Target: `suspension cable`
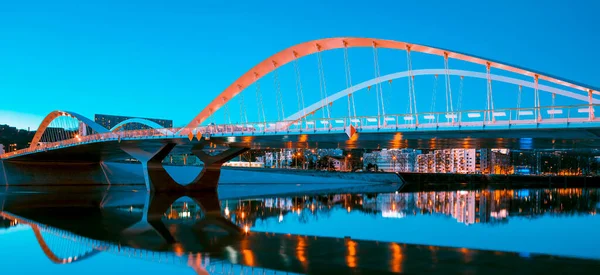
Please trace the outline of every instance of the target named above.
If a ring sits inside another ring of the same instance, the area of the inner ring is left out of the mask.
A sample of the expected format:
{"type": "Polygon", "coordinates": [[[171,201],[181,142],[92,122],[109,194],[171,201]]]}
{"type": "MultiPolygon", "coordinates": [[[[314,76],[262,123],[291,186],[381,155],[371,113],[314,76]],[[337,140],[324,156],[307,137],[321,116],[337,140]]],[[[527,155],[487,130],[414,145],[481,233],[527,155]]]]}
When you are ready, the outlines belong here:
{"type": "Polygon", "coordinates": [[[462,110],[462,101],[464,85],[464,76],[461,75],[460,78],[459,94],[458,99],[457,108],[457,112],[461,112],[462,110]]]}
{"type": "Polygon", "coordinates": [[[494,121],[495,119],[493,115],[494,106],[493,99],[492,87],[491,70],[491,64],[490,62],[486,62],[486,68],[487,88],[487,102],[486,106],[487,106],[488,117],[487,117],[490,121],[494,121]]]}
{"type": "MultiPolygon", "coordinates": [[[[266,122],[266,118],[264,105],[263,101],[263,97],[261,89],[260,81],[258,73],[255,72],[255,80],[256,92],[257,108],[258,122],[262,121],[261,120],[261,113],[262,115],[262,120],[265,124],[266,122]]],[[[247,118],[245,122],[248,122],[247,118]]]]}
{"type": "Polygon", "coordinates": [[[346,86],[351,89],[349,94],[348,101],[348,114],[352,124],[352,121],[356,116],[356,110],[354,96],[354,90],[352,82],[351,67],[348,52],[348,45],[347,41],[343,41],[344,45],[344,57],[346,72],[346,86]],[[352,117],[350,105],[352,105],[353,115],[352,117]]]}
{"type": "Polygon", "coordinates": [[[317,57],[318,65],[319,79],[321,95],[321,100],[325,99],[325,108],[322,108],[323,118],[330,118],[330,111],[329,100],[327,91],[326,82],[322,58],[321,46],[318,44],[316,44],[317,50],[317,57]]]}
{"type": "Polygon", "coordinates": [[[436,101],[437,87],[438,80],[438,76],[436,73],[434,76],[434,82],[433,87],[432,98],[430,107],[430,111],[431,113],[435,112],[436,101]]]}
{"type": "Polygon", "coordinates": [[[451,80],[449,72],[449,64],[448,52],[444,52],[444,66],[446,81],[446,110],[447,114],[448,112],[452,113],[454,111],[453,108],[451,83],[450,79],[451,80]]]}
{"type": "Polygon", "coordinates": [[[556,94],[554,93],[552,93],[552,109],[551,109],[552,111],[551,118],[554,118],[554,110],[556,94]]]}
{"type": "Polygon", "coordinates": [[[278,121],[285,119],[285,115],[283,101],[280,84],[278,74],[278,69],[277,64],[274,60],[273,63],[274,69],[273,73],[274,85],[276,89],[276,103],[278,110],[277,108],[278,121]],[[281,117],[280,114],[280,109],[281,111],[281,117]]]}
{"type": "Polygon", "coordinates": [[[224,123],[232,124],[231,123],[231,121],[229,112],[228,107],[228,103],[225,98],[226,97],[222,97],[222,100],[224,108],[224,113],[223,111],[224,119],[224,123]]]}
{"type": "Polygon", "coordinates": [[[239,112],[240,118],[240,123],[243,124],[247,124],[247,115],[245,111],[245,103],[243,89],[241,86],[242,85],[238,85],[238,89],[240,90],[238,100],[240,104],[240,114],[239,112]]]}
{"type": "MultiPolygon", "coordinates": [[[[373,49],[374,67],[374,71],[375,77],[378,81],[379,76],[378,71],[378,58],[377,54],[376,43],[374,42],[372,43],[373,49]]],[[[377,109],[378,124],[379,126],[380,115],[381,117],[381,112],[380,107],[381,109],[380,103],[379,84],[377,80],[377,83],[375,87],[375,91],[377,102],[377,109]]]]}
{"type": "Polygon", "coordinates": [[[410,107],[409,108],[411,116],[411,118],[414,113],[415,115],[415,124],[418,124],[418,116],[416,115],[418,112],[417,110],[416,97],[414,81],[414,75],[412,71],[412,65],[411,46],[406,44],[407,64],[408,73],[409,97],[409,103],[410,107]]]}
{"type": "Polygon", "coordinates": [[[63,122],[64,124],[64,116],[60,116],[58,120],[59,134],[59,141],[65,140],[67,138],[63,135],[65,134],[64,127],[63,122]]]}
{"type": "Polygon", "coordinates": [[[518,91],[517,108],[517,120],[521,119],[520,118],[520,113],[522,93],[522,85],[519,85],[518,87],[518,91]]]}
{"type": "Polygon", "coordinates": [[[538,87],[539,77],[536,73],[534,76],[534,100],[535,104],[536,116],[538,121],[541,121],[542,115],[541,117],[540,107],[541,103],[540,100],[538,87]]]}
{"type": "Polygon", "coordinates": [[[303,111],[303,115],[305,122],[306,120],[306,112],[304,104],[304,99],[302,85],[299,66],[297,56],[298,58],[298,54],[294,51],[293,50],[294,60],[294,65],[296,76],[296,85],[297,95],[298,105],[298,109],[303,111]]]}
{"type": "Polygon", "coordinates": [[[212,108],[210,108],[209,111],[210,112],[209,117],[211,121],[211,122],[214,126],[215,122],[214,117],[214,113],[212,108]]]}
{"type": "MultiPolygon", "coordinates": [[[[380,82],[381,81],[377,81],[376,87],[379,91],[379,97],[381,105],[381,114],[384,120],[384,126],[385,124],[385,99],[383,91],[383,87],[380,82]]],[[[373,44],[375,62],[376,78],[379,79],[380,77],[380,69],[378,53],[377,45],[374,41],[373,44]]]]}

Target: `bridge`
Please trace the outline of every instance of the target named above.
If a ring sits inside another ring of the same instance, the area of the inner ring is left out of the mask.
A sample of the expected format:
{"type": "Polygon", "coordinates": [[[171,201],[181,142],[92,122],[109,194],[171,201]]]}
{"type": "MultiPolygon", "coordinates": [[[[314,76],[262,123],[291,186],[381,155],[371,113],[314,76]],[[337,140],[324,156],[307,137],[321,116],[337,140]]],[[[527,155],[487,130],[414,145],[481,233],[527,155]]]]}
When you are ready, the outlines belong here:
{"type": "Polygon", "coordinates": [[[216,188],[216,184],[200,184],[203,180],[213,182],[219,178],[221,165],[249,149],[302,148],[458,148],[502,147],[507,148],[598,148],[600,144],[600,118],[594,116],[600,105],[599,89],[532,70],[458,52],[423,45],[380,39],[344,37],[316,40],[296,45],[268,57],[240,77],[219,94],[184,127],[164,129],[152,122],[141,119],[125,121],[111,129],[106,129],[84,116],[68,111],[54,111],[45,117],[28,148],[0,155],[5,176],[7,163],[71,163],[76,162],[95,163],[133,157],[141,162],[147,190],[203,190],[216,188]],[[162,166],[163,158],[178,153],[195,155],[204,163],[203,170],[188,184],[184,186],[172,179],[162,166]],[[143,124],[152,130],[127,130],[131,124],[143,124]],[[401,68],[382,75],[382,68],[396,67],[401,68]],[[339,61],[326,63],[324,59],[339,61]]]}

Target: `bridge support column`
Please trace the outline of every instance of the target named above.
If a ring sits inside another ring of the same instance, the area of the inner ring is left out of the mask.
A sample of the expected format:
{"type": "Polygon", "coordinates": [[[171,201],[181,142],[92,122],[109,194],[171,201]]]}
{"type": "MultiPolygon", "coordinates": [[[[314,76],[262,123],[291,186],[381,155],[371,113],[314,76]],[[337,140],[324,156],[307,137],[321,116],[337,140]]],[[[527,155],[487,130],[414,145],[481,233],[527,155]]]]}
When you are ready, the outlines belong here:
{"type": "Polygon", "coordinates": [[[164,168],[162,161],[166,158],[176,145],[175,143],[167,143],[159,147],[149,151],[141,148],[137,145],[132,143],[121,143],[121,149],[137,160],[141,162],[142,166],[145,184],[148,191],[153,192],[166,192],[173,191],[177,192],[194,191],[216,191],[218,184],[222,164],[230,160],[249,149],[250,148],[230,148],[219,154],[215,155],[210,155],[202,150],[203,146],[202,144],[193,149],[192,153],[200,159],[204,164],[202,171],[187,185],[182,185],[175,181],[164,168]]]}
{"type": "Polygon", "coordinates": [[[176,145],[175,143],[167,143],[158,148],[151,151],[146,151],[135,144],[121,143],[121,149],[137,160],[141,162],[145,184],[148,191],[177,191],[184,188],[172,179],[172,178],[164,168],[161,161],[167,156],[176,145]]]}
{"type": "Polygon", "coordinates": [[[231,148],[227,149],[219,154],[215,155],[211,155],[203,151],[203,146],[201,147],[192,149],[192,153],[202,161],[204,165],[203,169],[199,176],[202,178],[203,182],[196,181],[190,184],[191,189],[195,187],[191,185],[202,185],[195,188],[216,190],[218,181],[220,177],[221,169],[222,165],[226,162],[232,159],[249,150],[249,148],[231,148]],[[214,183],[214,186],[209,185],[214,183]]]}

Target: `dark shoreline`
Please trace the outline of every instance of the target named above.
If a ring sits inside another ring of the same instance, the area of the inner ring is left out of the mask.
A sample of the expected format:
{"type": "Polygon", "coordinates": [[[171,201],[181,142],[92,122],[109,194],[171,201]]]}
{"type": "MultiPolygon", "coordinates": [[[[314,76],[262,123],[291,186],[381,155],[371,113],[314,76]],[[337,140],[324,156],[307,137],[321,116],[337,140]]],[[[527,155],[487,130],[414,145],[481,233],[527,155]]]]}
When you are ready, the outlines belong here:
{"type": "Polygon", "coordinates": [[[406,186],[401,191],[434,190],[465,189],[478,189],[482,188],[501,189],[540,188],[563,188],[576,187],[580,188],[593,187],[600,187],[600,177],[584,176],[549,176],[527,175],[493,175],[471,174],[444,174],[422,173],[398,173],[403,177],[406,182],[406,186]]]}

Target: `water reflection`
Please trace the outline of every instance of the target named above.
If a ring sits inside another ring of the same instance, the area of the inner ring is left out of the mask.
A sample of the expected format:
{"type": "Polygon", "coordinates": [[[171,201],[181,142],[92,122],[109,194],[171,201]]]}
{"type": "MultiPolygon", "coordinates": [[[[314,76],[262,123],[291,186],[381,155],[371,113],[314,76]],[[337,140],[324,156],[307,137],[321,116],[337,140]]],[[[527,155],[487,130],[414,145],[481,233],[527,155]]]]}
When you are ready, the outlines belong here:
{"type": "MultiPolygon", "coordinates": [[[[595,215],[600,197],[597,189],[555,189],[551,190],[497,190],[369,194],[343,194],[219,200],[217,193],[153,195],[136,192],[111,192],[64,195],[40,194],[14,194],[1,196],[0,228],[30,228],[45,257],[55,264],[85,263],[103,260],[95,255],[100,253],[141,259],[151,262],[187,267],[196,274],[243,274],[270,272],[325,274],[357,272],[362,273],[388,273],[433,271],[449,273],[462,272],[490,272],[501,266],[510,271],[526,267],[541,271],[555,271],[584,272],[597,269],[600,265],[597,261],[568,259],[530,254],[522,254],[433,246],[426,242],[416,245],[408,245],[392,240],[381,242],[371,231],[371,237],[359,238],[343,235],[347,231],[338,224],[338,236],[322,237],[300,228],[296,230],[261,232],[266,221],[275,226],[313,226],[320,230],[329,221],[352,220],[359,215],[373,218],[371,224],[394,232],[393,221],[402,221],[414,217],[441,217],[463,226],[481,224],[504,226],[511,219],[517,217],[530,219],[549,215],[562,217],[595,215]],[[575,268],[565,269],[565,263],[577,263],[575,268]]],[[[353,225],[358,230],[369,230],[366,223],[353,225]]],[[[130,264],[144,265],[143,261],[130,264]]],[[[4,251],[0,246],[0,257],[4,251]]]]}
{"type": "Polygon", "coordinates": [[[404,193],[364,194],[346,194],[266,198],[234,201],[228,200],[222,203],[225,208],[224,215],[237,225],[244,226],[253,226],[258,221],[264,221],[276,216],[278,223],[285,222],[285,219],[296,219],[295,222],[307,224],[314,220],[330,217],[332,211],[336,209],[344,209],[348,212],[356,211],[385,218],[404,218],[408,216],[427,215],[435,215],[451,217],[460,223],[467,224],[484,223],[497,224],[506,223],[512,217],[536,218],[546,215],[564,216],[577,215],[595,215],[600,207],[600,189],[585,189],[572,188],[564,189],[510,190],[445,191],[404,193]]]}

